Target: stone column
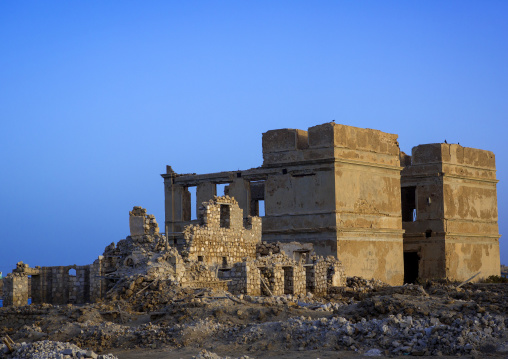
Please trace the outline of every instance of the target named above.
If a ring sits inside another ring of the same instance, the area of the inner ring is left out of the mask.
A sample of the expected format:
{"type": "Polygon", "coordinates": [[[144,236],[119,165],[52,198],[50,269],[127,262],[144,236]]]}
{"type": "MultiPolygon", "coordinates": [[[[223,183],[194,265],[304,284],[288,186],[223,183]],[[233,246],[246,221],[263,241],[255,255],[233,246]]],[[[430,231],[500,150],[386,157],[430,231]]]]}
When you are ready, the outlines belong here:
{"type": "Polygon", "coordinates": [[[302,265],[297,265],[293,267],[293,295],[304,294],[306,293],[306,280],[305,267],[302,265]]]}
{"type": "Polygon", "coordinates": [[[173,184],[171,178],[165,178],[165,224],[167,227],[169,232],[177,232],[181,231],[181,222],[184,221],[190,220],[190,192],[183,187],[184,186],[173,184]]]}
{"type": "Polygon", "coordinates": [[[203,202],[206,202],[213,198],[217,194],[216,189],[216,183],[207,182],[205,183],[201,183],[197,185],[196,194],[196,204],[197,218],[199,218],[199,207],[201,207],[203,202]]]}
{"type": "Polygon", "coordinates": [[[233,182],[229,184],[229,196],[234,197],[237,202],[239,206],[243,211],[243,217],[246,218],[250,215],[251,198],[250,191],[250,182],[241,178],[235,178],[233,182]]]}

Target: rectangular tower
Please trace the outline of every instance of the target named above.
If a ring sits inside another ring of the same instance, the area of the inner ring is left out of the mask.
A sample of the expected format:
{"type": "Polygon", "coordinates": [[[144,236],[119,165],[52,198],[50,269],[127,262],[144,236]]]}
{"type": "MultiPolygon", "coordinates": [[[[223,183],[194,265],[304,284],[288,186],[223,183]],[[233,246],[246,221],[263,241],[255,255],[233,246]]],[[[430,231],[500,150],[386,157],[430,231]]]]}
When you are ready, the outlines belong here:
{"type": "Polygon", "coordinates": [[[488,151],[464,147],[457,144],[428,144],[414,147],[411,156],[402,155],[402,161],[405,166],[402,172],[402,196],[403,226],[406,231],[404,238],[404,254],[406,261],[406,272],[421,278],[447,278],[457,280],[464,280],[479,272],[479,278],[500,274],[499,238],[498,225],[495,158],[494,154],[488,151]]]}

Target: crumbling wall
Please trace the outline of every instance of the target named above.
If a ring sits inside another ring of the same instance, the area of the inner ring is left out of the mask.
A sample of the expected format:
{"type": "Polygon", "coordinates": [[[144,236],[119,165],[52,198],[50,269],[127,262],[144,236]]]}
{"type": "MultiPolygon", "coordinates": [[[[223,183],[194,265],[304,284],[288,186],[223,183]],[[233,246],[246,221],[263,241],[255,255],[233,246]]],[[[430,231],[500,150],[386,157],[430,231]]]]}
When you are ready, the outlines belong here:
{"type": "Polygon", "coordinates": [[[280,264],[275,264],[270,266],[260,268],[261,280],[263,285],[261,288],[262,294],[267,295],[284,295],[284,272],[280,264]]]}
{"type": "Polygon", "coordinates": [[[27,305],[29,296],[28,287],[28,276],[23,273],[14,273],[9,274],[3,278],[4,284],[4,291],[3,306],[23,306],[27,305]]]}
{"type": "Polygon", "coordinates": [[[260,282],[260,274],[259,270],[252,260],[244,261],[233,264],[232,269],[220,270],[218,272],[220,278],[228,282],[228,291],[235,294],[245,294],[257,296],[261,295],[260,282]]]}
{"type": "Polygon", "coordinates": [[[49,303],[54,304],[65,304],[69,303],[80,304],[85,303],[90,301],[90,271],[89,266],[78,266],[74,265],[70,266],[38,267],[32,268],[26,264],[19,262],[13,272],[17,277],[27,277],[27,286],[17,287],[18,294],[13,294],[20,296],[19,291],[24,290],[23,298],[31,298],[33,304],[49,303]],[[69,273],[75,269],[75,274],[69,273]]]}
{"type": "Polygon", "coordinates": [[[159,228],[154,215],[147,213],[146,209],[139,206],[134,206],[133,210],[129,212],[129,223],[131,236],[139,236],[148,235],[153,236],[159,234],[159,228]]]}
{"type": "Polygon", "coordinates": [[[306,265],[306,287],[307,291],[318,295],[324,295],[331,286],[336,287],[345,285],[346,281],[345,270],[340,261],[335,258],[330,256],[326,258],[315,256],[312,260],[312,265],[306,265]]]}
{"type": "Polygon", "coordinates": [[[283,267],[284,273],[284,294],[302,294],[306,293],[306,274],[305,267],[300,263],[299,265],[283,267]]]}
{"type": "Polygon", "coordinates": [[[32,294],[31,292],[32,299],[32,303],[36,304],[47,303],[51,303],[52,293],[52,272],[50,267],[43,267],[39,269],[39,275],[32,276],[32,294]]]}
{"type": "Polygon", "coordinates": [[[211,268],[200,263],[191,263],[186,270],[186,275],[187,279],[185,283],[185,286],[196,288],[204,288],[202,287],[217,289],[227,290],[228,286],[226,282],[218,278],[216,271],[211,270],[211,268]]]}
{"type": "Polygon", "coordinates": [[[260,279],[260,289],[262,294],[267,295],[273,295],[292,294],[294,295],[306,293],[304,264],[303,260],[297,262],[283,253],[266,256],[258,257],[254,262],[259,269],[260,279]]]}
{"type": "Polygon", "coordinates": [[[104,296],[106,292],[106,282],[104,279],[104,256],[99,256],[90,266],[90,302],[97,302],[101,300],[104,296]]]}
{"type": "Polygon", "coordinates": [[[223,197],[216,197],[207,203],[203,203],[199,219],[202,225],[192,225],[185,227],[183,234],[185,241],[183,252],[187,259],[209,265],[217,264],[225,267],[229,267],[245,258],[256,258],[256,247],[261,241],[261,220],[257,217],[250,217],[244,227],[243,211],[239,207],[235,199],[228,196],[223,197]]]}

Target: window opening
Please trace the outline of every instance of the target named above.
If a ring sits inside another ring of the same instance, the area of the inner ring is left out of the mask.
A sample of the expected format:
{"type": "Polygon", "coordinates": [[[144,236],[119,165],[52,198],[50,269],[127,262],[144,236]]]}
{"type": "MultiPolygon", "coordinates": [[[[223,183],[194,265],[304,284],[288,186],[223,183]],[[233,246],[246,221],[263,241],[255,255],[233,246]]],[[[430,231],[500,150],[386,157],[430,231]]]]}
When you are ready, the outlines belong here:
{"type": "Polygon", "coordinates": [[[203,262],[203,256],[198,256],[198,262],[203,262]]]}
{"type": "Polygon", "coordinates": [[[251,208],[250,215],[253,216],[259,216],[259,200],[251,200],[251,208]]]}
{"type": "Polygon", "coordinates": [[[258,203],[258,215],[261,217],[265,216],[265,201],[263,200],[259,200],[258,203]]]}
{"type": "Polygon", "coordinates": [[[195,186],[191,187],[188,187],[188,190],[190,194],[191,214],[191,220],[195,220],[198,218],[197,215],[197,193],[196,195],[197,187],[195,186]]]}
{"type": "Polygon", "coordinates": [[[264,197],[265,181],[250,181],[251,202],[250,215],[253,216],[265,216],[264,205],[264,197]]]}
{"type": "Polygon", "coordinates": [[[70,270],[69,268],[68,275],[71,276],[76,276],[76,269],[72,268],[70,270]]]}
{"type": "Polygon", "coordinates": [[[426,238],[430,238],[432,235],[432,230],[430,229],[426,231],[425,234],[426,238]]]}
{"type": "Polygon", "coordinates": [[[415,185],[410,187],[401,187],[401,197],[402,219],[403,222],[410,222],[416,220],[416,189],[415,185]]]}
{"type": "Polygon", "coordinates": [[[221,184],[216,184],[216,190],[217,196],[224,196],[225,194],[225,187],[229,185],[226,183],[219,183],[221,184]]]}
{"type": "Polygon", "coordinates": [[[223,228],[230,228],[230,206],[228,205],[221,204],[220,207],[220,227],[223,228]]]}

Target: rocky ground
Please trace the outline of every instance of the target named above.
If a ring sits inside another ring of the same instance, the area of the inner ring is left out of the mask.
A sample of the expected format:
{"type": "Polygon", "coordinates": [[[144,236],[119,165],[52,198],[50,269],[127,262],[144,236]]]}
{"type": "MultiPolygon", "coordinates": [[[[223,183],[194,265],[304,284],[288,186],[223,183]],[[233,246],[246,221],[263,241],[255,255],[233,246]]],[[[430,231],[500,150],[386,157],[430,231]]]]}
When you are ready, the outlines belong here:
{"type": "Polygon", "coordinates": [[[422,285],[386,286],[378,282],[349,277],[347,287],[332,288],[326,297],[298,296],[260,297],[234,296],[227,292],[204,289],[184,289],[168,286],[142,292],[127,299],[79,306],[72,305],[54,306],[49,304],[0,308],[0,337],[10,336],[15,343],[15,351],[9,354],[6,345],[0,344],[0,358],[102,358],[194,358],[220,358],[224,357],[263,358],[269,357],[290,358],[346,358],[370,356],[389,357],[403,355],[424,356],[508,357],[508,337],[506,329],[508,325],[508,284],[468,284],[458,289],[456,284],[444,282],[429,282],[422,285]]]}

